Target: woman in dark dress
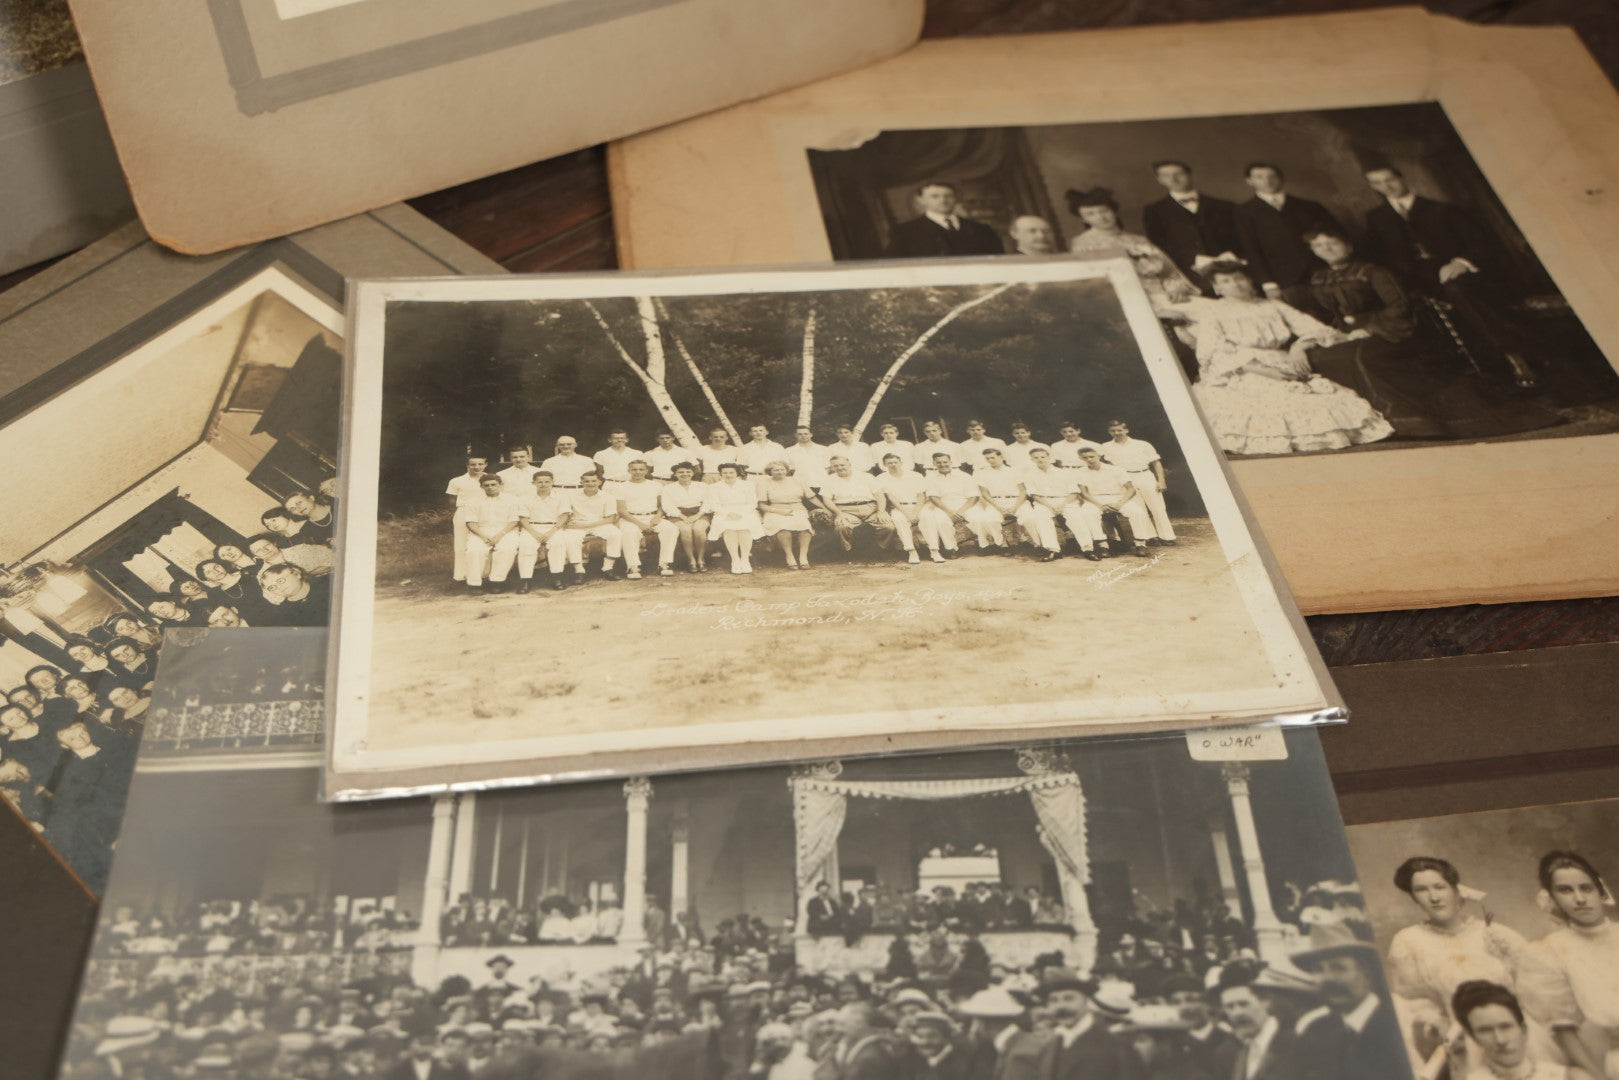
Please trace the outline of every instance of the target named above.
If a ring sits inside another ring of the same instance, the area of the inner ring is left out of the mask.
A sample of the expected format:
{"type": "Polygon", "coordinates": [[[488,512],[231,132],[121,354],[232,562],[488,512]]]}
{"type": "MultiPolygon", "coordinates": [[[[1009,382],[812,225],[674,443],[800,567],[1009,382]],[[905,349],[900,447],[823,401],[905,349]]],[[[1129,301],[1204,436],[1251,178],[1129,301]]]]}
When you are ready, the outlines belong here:
{"type": "Polygon", "coordinates": [[[1394,426],[1396,438],[1481,438],[1537,429],[1561,422],[1560,417],[1536,406],[1506,398],[1462,368],[1449,346],[1423,326],[1411,299],[1390,271],[1355,256],[1348,238],[1331,229],[1317,229],[1305,234],[1312,251],[1328,265],[1314,273],[1310,282],[1314,300],[1332,326],[1350,337],[1345,343],[1309,350],[1308,359],[1313,370],[1360,393],[1394,426]]]}

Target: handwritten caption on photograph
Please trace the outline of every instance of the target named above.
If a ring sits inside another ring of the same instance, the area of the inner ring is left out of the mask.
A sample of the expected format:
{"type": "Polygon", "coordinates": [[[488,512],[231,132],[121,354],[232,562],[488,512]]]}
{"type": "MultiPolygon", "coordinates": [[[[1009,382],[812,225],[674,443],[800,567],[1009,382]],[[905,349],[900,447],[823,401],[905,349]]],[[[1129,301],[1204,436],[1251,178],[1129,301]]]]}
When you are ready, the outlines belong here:
{"type": "Polygon", "coordinates": [[[818,625],[868,625],[876,623],[915,621],[958,605],[1003,602],[1018,594],[1018,588],[951,590],[922,589],[840,593],[828,592],[781,600],[738,599],[721,603],[656,603],[641,609],[640,616],[649,619],[701,616],[709,616],[708,630],[758,629],[818,625]]]}

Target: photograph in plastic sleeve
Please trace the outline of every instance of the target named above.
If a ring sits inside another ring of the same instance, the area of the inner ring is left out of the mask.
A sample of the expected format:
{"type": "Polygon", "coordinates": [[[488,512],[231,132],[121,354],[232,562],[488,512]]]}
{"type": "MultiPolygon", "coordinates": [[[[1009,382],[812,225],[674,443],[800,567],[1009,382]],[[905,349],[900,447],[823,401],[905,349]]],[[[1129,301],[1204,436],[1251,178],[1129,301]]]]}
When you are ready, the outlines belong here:
{"type": "Polygon", "coordinates": [[[1619,930],[1610,883],[1619,863],[1619,800],[1601,800],[1353,826],[1347,830],[1410,1054],[1425,1076],[1478,1077],[1619,1077],[1619,930]]]}
{"type": "Polygon", "coordinates": [[[164,631],[172,628],[320,626],[327,624],[334,530],[341,316],[331,299],[278,267],[267,267],[189,307],[183,316],[156,310],[84,354],[115,350],[93,373],[0,418],[0,461],[94,463],[55,483],[35,469],[9,469],[0,481],[9,511],[0,522],[0,773],[7,801],[49,842],[93,893],[101,890],[135,748],[151,716],[152,686],[164,631]]]}
{"type": "MultiPolygon", "coordinates": [[[[1330,714],[1322,679],[1249,529],[1133,272],[1119,259],[639,277],[360,283],[353,312],[345,533],[331,710],[332,795],[555,774],[569,757],[614,770],[611,753],[743,746],[766,759],[796,756],[786,741],[969,731],[988,742],[1040,725],[1166,726],[1217,719],[1330,714]]],[[[662,770],[706,759],[666,758],[662,770]]]]}
{"type": "MultiPolygon", "coordinates": [[[[1403,1055],[1315,734],[1290,731],[1284,760],[1200,761],[1181,736],[865,759],[348,804],[318,802],[319,768],[298,748],[221,759],[207,746],[143,759],[64,1058],[64,1078],[213,1069],[258,1075],[582,1077],[917,1076],[953,1057],[963,1076],[1069,1075],[1068,1056],[1101,1062],[1106,1077],[1234,1077],[1252,1056],[1279,1080],[1305,1076],[1405,1078],[1403,1055]]],[[[216,685],[220,673],[251,683],[253,669],[214,658],[206,685],[174,687],[180,700],[216,685]]],[[[263,704],[214,699],[214,711],[263,704]]]]}

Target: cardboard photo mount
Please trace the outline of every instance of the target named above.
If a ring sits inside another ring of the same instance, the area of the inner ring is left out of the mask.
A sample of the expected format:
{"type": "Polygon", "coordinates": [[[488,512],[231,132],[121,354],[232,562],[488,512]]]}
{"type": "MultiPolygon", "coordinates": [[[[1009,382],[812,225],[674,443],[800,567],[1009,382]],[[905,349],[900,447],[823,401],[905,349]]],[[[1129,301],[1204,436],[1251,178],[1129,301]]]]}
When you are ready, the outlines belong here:
{"type": "Polygon", "coordinates": [[[794,0],[503,0],[475,5],[445,5],[426,0],[337,4],[223,0],[138,11],[116,0],[72,0],[72,10],[136,207],[153,238],[182,252],[207,253],[292,232],[817,79],[892,55],[917,40],[922,20],[922,0],[825,0],[809,7],[794,0]]]}
{"type": "MultiPolygon", "coordinates": [[[[1619,122],[1619,97],[1571,30],[1481,27],[1403,7],[1379,12],[1182,26],[924,42],[901,56],[853,73],[616,143],[608,155],[621,266],[645,269],[831,258],[806,150],[856,146],[882,130],[1013,126],[1222,115],[1437,101],[1584,325],[1608,358],[1619,356],[1619,324],[1609,313],[1619,281],[1619,219],[1611,192],[1619,188],[1619,150],[1609,134],[1619,122]]],[[[1236,461],[1232,467],[1306,614],[1607,595],[1619,589],[1619,434],[1236,461]]]]}

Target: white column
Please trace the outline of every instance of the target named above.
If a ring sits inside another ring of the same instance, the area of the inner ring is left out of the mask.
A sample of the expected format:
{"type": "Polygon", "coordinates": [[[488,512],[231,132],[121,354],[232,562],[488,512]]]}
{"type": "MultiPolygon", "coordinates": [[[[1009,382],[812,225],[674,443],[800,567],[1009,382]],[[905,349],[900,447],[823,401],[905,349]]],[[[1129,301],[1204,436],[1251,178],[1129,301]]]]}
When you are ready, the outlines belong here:
{"type": "Polygon", "coordinates": [[[1231,857],[1228,837],[1223,824],[1217,821],[1211,824],[1211,839],[1216,865],[1222,900],[1230,914],[1239,919],[1242,917],[1240,894],[1231,857]]]}
{"type": "Polygon", "coordinates": [[[1238,837],[1238,843],[1254,913],[1253,926],[1260,958],[1268,962],[1278,962],[1286,958],[1283,929],[1274,912],[1249,794],[1249,768],[1245,763],[1233,762],[1221,766],[1232,806],[1238,837]]]}
{"type": "Polygon", "coordinates": [[[640,946],[645,940],[645,907],[648,809],[652,791],[651,781],[645,777],[632,777],[623,786],[626,802],[626,845],[623,890],[623,926],[617,942],[622,945],[640,946]]]}
{"type": "Polygon", "coordinates": [[[458,796],[453,850],[450,869],[450,897],[456,901],[464,894],[472,892],[476,829],[476,797],[474,792],[465,792],[458,796]]]}
{"type": "Polygon", "coordinates": [[[448,885],[455,801],[455,795],[445,795],[434,798],[432,810],[432,822],[418,938],[418,944],[435,945],[440,942],[440,925],[445,907],[448,885]]]}
{"type": "Polygon", "coordinates": [[[672,832],[671,893],[669,904],[671,921],[681,912],[689,911],[689,821],[684,815],[674,821],[672,832]]]}

